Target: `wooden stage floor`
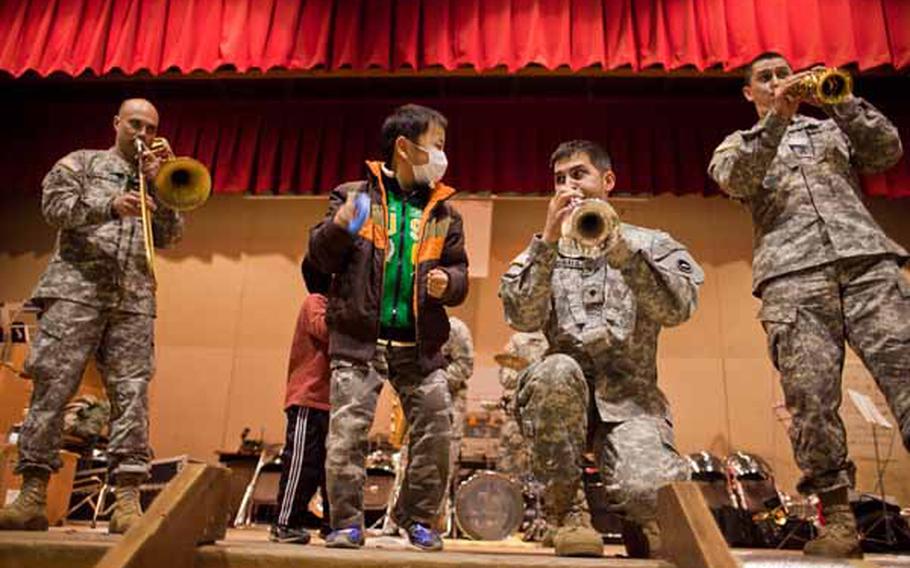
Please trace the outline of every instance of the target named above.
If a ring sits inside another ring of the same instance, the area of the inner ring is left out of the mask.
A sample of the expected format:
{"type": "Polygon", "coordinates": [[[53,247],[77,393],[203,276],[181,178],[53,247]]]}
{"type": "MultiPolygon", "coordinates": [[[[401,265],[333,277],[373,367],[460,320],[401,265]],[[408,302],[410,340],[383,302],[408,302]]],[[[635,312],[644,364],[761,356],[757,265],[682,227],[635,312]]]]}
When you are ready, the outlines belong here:
{"type": "MultiPolygon", "coordinates": [[[[377,536],[368,539],[366,547],[355,551],[326,549],[316,534],[311,544],[306,546],[269,543],[267,527],[260,526],[247,529],[229,529],[226,539],[213,545],[199,547],[195,565],[200,568],[289,568],[293,566],[317,566],[329,568],[387,568],[400,567],[417,568],[454,567],[477,568],[552,568],[597,566],[646,568],[651,567],[670,568],[670,564],[657,561],[628,559],[622,556],[624,549],[620,546],[606,546],[604,559],[566,559],[554,557],[552,550],[534,544],[524,543],[516,538],[498,542],[483,542],[464,540],[446,540],[445,551],[437,553],[420,552],[410,547],[403,538],[377,536]]],[[[63,528],[53,528],[46,533],[0,532],[0,568],[79,568],[92,566],[119,537],[107,535],[105,527],[91,528],[87,526],[71,525],[63,528]]],[[[767,568],[809,566],[816,568],[853,565],[845,561],[814,561],[804,558],[799,552],[735,549],[734,554],[740,564],[748,568],[767,568]]],[[[866,557],[873,565],[881,567],[910,568],[910,555],[899,556],[875,554],[866,557]]]]}

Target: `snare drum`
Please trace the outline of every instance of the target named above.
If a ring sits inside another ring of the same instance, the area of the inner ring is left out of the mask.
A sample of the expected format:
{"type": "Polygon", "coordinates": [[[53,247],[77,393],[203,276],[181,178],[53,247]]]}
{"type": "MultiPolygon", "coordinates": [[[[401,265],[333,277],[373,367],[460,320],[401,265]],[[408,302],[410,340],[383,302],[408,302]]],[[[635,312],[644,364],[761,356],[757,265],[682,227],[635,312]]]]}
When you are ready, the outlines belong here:
{"type": "Polygon", "coordinates": [[[460,484],[455,497],[455,519],[460,530],[471,538],[477,540],[501,540],[516,532],[523,521],[525,506],[520,485],[505,475],[490,471],[479,471],[460,484]]]}

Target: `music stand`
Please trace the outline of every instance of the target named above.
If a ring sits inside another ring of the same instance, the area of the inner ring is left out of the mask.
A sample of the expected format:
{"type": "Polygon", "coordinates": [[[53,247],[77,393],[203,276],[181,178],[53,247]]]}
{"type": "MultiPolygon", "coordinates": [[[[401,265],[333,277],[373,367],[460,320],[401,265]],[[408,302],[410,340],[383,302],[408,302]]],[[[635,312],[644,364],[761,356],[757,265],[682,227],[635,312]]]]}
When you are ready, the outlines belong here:
{"type": "MultiPolygon", "coordinates": [[[[795,519],[792,523],[792,528],[786,527],[786,532],[775,545],[775,549],[784,549],[792,541],[799,543],[799,540],[807,540],[799,534],[801,529],[805,528],[804,522],[808,524],[809,539],[814,538],[816,530],[815,524],[809,519],[805,519],[798,517],[794,517],[795,519]]],[[[779,402],[772,405],[772,411],[776,420],[788,430],[792,423],[792,418],[784,402],[779,402]]],[[[787,522],[790,523],[790,509],[782,498],[783,507],[787,515],[787,522]]]]}
{"type": "Polygon", "coordinates": [[[851,389],[847,389],[848,396],[863,418],[871,427],[872,431],[876,471],[882,506],[881,516],[874,521],[861,535],[861,540],[876,544],[883,545],[890,548],[897,545],[898,541],[887,506],[884,477],[884,473],[887,466],[887,459],[883,462],[880,454],[878,440],[878,429],[894,430],[892,425],[868,396],[851,389]],[[880,524],[884,524],[884,540],[868,537],[880,524]]]}

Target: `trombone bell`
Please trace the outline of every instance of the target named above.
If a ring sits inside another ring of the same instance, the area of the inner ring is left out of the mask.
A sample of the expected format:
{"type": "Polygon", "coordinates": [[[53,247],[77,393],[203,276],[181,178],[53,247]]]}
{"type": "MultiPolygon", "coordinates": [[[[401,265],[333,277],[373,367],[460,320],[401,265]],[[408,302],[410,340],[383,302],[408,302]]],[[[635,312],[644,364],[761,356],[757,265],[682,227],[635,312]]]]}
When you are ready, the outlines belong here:
{"type": "Polygon", "coordinates": [[[177,211],[185,211],[194,209],[204,204],[211,194],[211,177],[209,171],[201,162],[189,157],[179,157],[167,161],[162,164],[155,180],[157,198],[168,207],[177,211]]]}

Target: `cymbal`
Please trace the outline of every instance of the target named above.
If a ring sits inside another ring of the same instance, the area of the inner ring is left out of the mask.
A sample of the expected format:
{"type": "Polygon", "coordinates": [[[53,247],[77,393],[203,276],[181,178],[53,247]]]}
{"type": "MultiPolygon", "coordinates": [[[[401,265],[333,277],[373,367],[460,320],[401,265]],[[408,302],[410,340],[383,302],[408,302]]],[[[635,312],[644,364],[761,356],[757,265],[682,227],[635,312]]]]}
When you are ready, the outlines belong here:
{"type": "Polygon", "coordinates": [[[514,354],[502,352],[504,353],[497,353],[494,357],[494,361],[500,366],[518,371],[524,370],[526,368],[530,365],[529,361],[523,357],[514,354]]]}

